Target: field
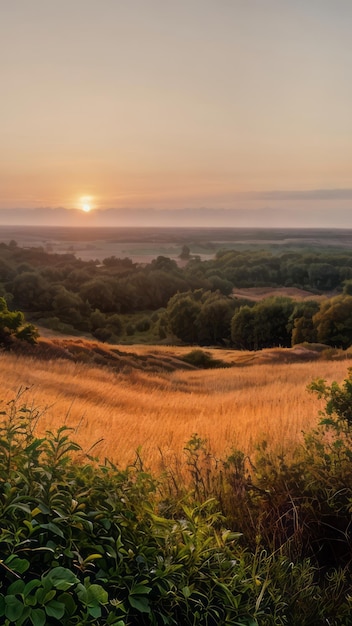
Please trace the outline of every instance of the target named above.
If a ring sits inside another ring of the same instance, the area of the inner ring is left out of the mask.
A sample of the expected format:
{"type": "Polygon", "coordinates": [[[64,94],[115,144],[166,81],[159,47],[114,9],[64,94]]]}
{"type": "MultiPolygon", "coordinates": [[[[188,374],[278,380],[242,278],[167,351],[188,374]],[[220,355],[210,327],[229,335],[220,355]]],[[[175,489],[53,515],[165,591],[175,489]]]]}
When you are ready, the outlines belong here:
{"type": "MultiPolygon", "coordinates": [[[[38,430],[55,429],[65,423],[75,429],[75,437],[86,451],[94,446],[94,454],[103,459],[107,457],[124,466],[134,460],[136,450],[141,446],[141,454],[148,469],[159,470],[163,462],[171,466],[180,462],[184,445],[195,432],[208,440],[212,452],[216,457],[227,455],[233,446],[251,454],[256,443],[264,439],[275,449],[289,448],[292,443],[301,439],[301,430],[307,430],[316,424],[319,409],[322,405],[316,397],[306,391],[307,384],[315,377],[340,381],[345,378],[350,360],[289,362],[285,356],[291,351],[261,351],[256,358],[248,354],[217,350],[215,356],[227,360],[237,358],[237,366],[226,369],[204,370],[191,370],[155,371],[125,366],[119,371],[89,363],[69,361],[60,358],[47,360],[21,355],[1,354],[0,373],[2,381],[2,401],[13,399],[20,387],[28,388],[21,400],[40,409],[41,413],[38,423],[38,430]]],[[[153,351],[153,359],[180,356],[185,349],[160,348],[153,351]]],[[[144,364],[151,362],[151,355],[146,346],[135,346],[129,350],[136,358],[145,359],[144,364]]]]}
{"type": "Polygon", "coordinates": [[[213,257],[219,249],[254,250],[263,249],[273,252],[315,250],[330,252],[341,252],[345,249],[350,249],[352,242],[352,231],[347,229],[314,229],[198,228],[152,228],[82,227],[24,226],[7,226],[1,225],[1,240],[6,243],[14,239],[22,247],[42,247],[49,252],[74,254],[78,258],[87,261],[92,259],[101,261],[110,256],[121,258],[130,257],[134,262],[149,263],[160,254],[177,260],[184,244],[189,247],[192,255],[198,255],[204,260],[213,257]]]}

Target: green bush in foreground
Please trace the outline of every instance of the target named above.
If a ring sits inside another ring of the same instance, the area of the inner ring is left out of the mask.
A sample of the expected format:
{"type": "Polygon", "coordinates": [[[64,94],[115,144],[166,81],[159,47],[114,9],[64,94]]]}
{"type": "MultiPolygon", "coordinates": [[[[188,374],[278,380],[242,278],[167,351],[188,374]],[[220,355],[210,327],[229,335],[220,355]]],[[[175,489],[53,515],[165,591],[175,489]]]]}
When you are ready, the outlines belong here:
{"type": "Polygon", "coordinates": [[[14,339],[25,341],[32,344],[36,343],[38,335],[38,331],[32,324],[26,323],[23,313],[20,311],[9,311],[5,298],[0,297],[0,346],[4,348],[9,348],[12,344],[14,339]]]}
{"type": "MultiPolygon", "coordinates": [[[[351,623],[348,592],[347,569],[331,569],[322,579],[316,564],[303,557],[288,558],[283,540],[273,549],[269,549],[269,542],[258,535],[254,547],[245,535],[227,529],[226,521],[213,498],[200,503],[207,490],[208,479],[199,468],[202,441],[194,436],[187,448],[187,463],[193,477],[203,488],[180,499],[163,496],[166,487],[141,469],[131,467],[122,471],[110,463],[99,465],[96,460],[83,456],[79,447],[70,437],[70,429],[64,427],[39,439],[34,433],[39,413],[22,405],[20,398],[4,407],[0,436],[0,624],[24,626],[105,624],[115,626],[169,625],[174,626],[270,626],[347,625],[351,623]]],[[[273,533],[277,532],[277,505],[280,499],[280,463],[269,472],[263,463],[262,473],[266,475],[266,488],[277,500],[270,515],[268,500],[261,499],[263,488],[253,484],[246,492],[248,508],[241,515],[254,517],[247,522],[260,529],[263,515],[273,522],[273,533]]],[[[244,457],[239,454],[227,463],[241,475],[244,457]]],[[[222,495],[229,492],[234,486],[229,480],[222,495]]],[[[245,502],[237,489],[237,507],[245,502]]],[[[289,468],[285,467],[286,482],[290,476],[289,468]]]]}

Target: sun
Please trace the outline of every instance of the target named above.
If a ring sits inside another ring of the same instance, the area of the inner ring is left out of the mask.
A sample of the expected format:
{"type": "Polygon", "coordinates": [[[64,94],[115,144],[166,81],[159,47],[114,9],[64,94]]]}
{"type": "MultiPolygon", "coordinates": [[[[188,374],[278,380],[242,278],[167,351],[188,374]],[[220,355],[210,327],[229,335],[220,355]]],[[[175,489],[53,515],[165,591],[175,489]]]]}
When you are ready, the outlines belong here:
{"type": "Polygon", "coordinates": [[[80,208],[83,212],[88,213],[92,210],[92,197],[88,196],[84,196],[80,198],[80,208]]]}

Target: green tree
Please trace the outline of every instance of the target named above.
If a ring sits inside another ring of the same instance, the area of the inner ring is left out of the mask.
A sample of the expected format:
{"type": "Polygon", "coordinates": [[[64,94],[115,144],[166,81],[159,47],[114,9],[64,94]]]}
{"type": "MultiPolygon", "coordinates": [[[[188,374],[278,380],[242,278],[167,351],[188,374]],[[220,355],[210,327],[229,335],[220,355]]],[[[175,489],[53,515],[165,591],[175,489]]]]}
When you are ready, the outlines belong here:
{"type": "Polygon", "coordinates": [[[182,250],[179,256],[182,260],[189,260],[190,258],[190,249],[188,245],[184,244],[182,247],[182,250]]]}
{"type": "Polygon", "coordinates": [[[278,297],[272,297],[259,302],[251,308],[248,306],[241,307],[235,314],[232,319],[231,326],[231,336],[234,346],[241,349],[255,350],[277,346],[282,346],[287,347],[291,345],[291,335],[288,325],[289,319],[294,306],[293,302],[290,298],[278,297]]]}
{"type": "Polygon", "coordinates": [[[19,311],[9,311],[6,300],[2,297],[0,297],[0,344],[2,347],[9,348],[12,344],[14,339],[18,339],[35,345],[38,335],[38,331],[32,324],[26,323],[23,313],[19,311]]]}
{"type": "Polygon", "coordinates": [[[233,315],[234,305],[233,300],[223,296],[218,292],[209,292],[202,306],[197,318],[198,336],[200,343],[206,344],[210,343],[212,344],[223,343],[224,340],[229,340],[231,335],[231,319],[233,315]]]}
{"type": "Polygon", "coordinates": [[[320,309],[313,317],[313,324],[316,329],[318,341],[335,347],[339,347],[345,349],[352,345],[352,296],[348,295],[340,295],[325,301],[321,304],[320,309]]]}
{"type": "Polygon", "coordinates": [[[288,330],[291,331],[291,344],[293,345],[305,342],[313,343],[317,341],[317,333],[313,321],[313,317],[319,310],[319,303],[313,300],[297,302],[289,319],[288,330]]]}
{"type": "Polygon", "coordinates": [[[186,343],[197,343],[198,339],[197,325],[196,323],[201,307],[200,301],[196,301],[191,291],[186,293],[176,294],[170,300],[167,307],[167,313],[169,321],[169,325],[171,330],[174,335],[186,343]]]}
{"type": "Polygon", "coordinates": [[[239,349],[255,350],[257,346],[255,331],[255,314],[252,307],[245,305],[238,309],[232,318],[231,323],[231,338],[234,348],[239,349]]]}
{"type": "Polygon", "coordinates": [[[316,288],[323,290],[327,290],[336,288],[339,283],[339,273],[338,269],[329,263],[321,263],[312,263],[309,268],[309,277],[311,285],[316,288]]]}
{"type": "Polygon", "coordinates": [[[83,301],[88,301],[93,310],[98,309],[105,313],[108,312],[113,312],[115,308],[114,295],[114,288],[115,284],[113,280],[109,279],[95,278],[85,283],[80,287],[79,294],[83,301]]]}
{"type": "Polygon", "coordinates": [[[45,310],[50,309],[50,298],[48,295],[48,291],[49,285],[40,274],[34,271],[27,271],[17,275],[9,289],[12,291],[15,303],[24,308],[32,311],[45,310]]]}

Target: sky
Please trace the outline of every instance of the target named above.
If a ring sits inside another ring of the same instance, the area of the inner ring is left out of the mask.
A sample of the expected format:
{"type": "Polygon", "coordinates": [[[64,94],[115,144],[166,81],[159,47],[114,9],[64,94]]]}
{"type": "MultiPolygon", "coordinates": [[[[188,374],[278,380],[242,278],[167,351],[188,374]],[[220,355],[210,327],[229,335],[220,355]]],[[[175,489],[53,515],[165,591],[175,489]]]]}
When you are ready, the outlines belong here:
{"type": "Polygon", "coordinates": [[[352,48],[351,44],[352,0],[2,0],[0,4],[0,209],[58,207],[93,210],[110,208],[171,210],[209,208],[251,210],[265,208],[285,211],[314,212],[352,209],[352,48]]]}

